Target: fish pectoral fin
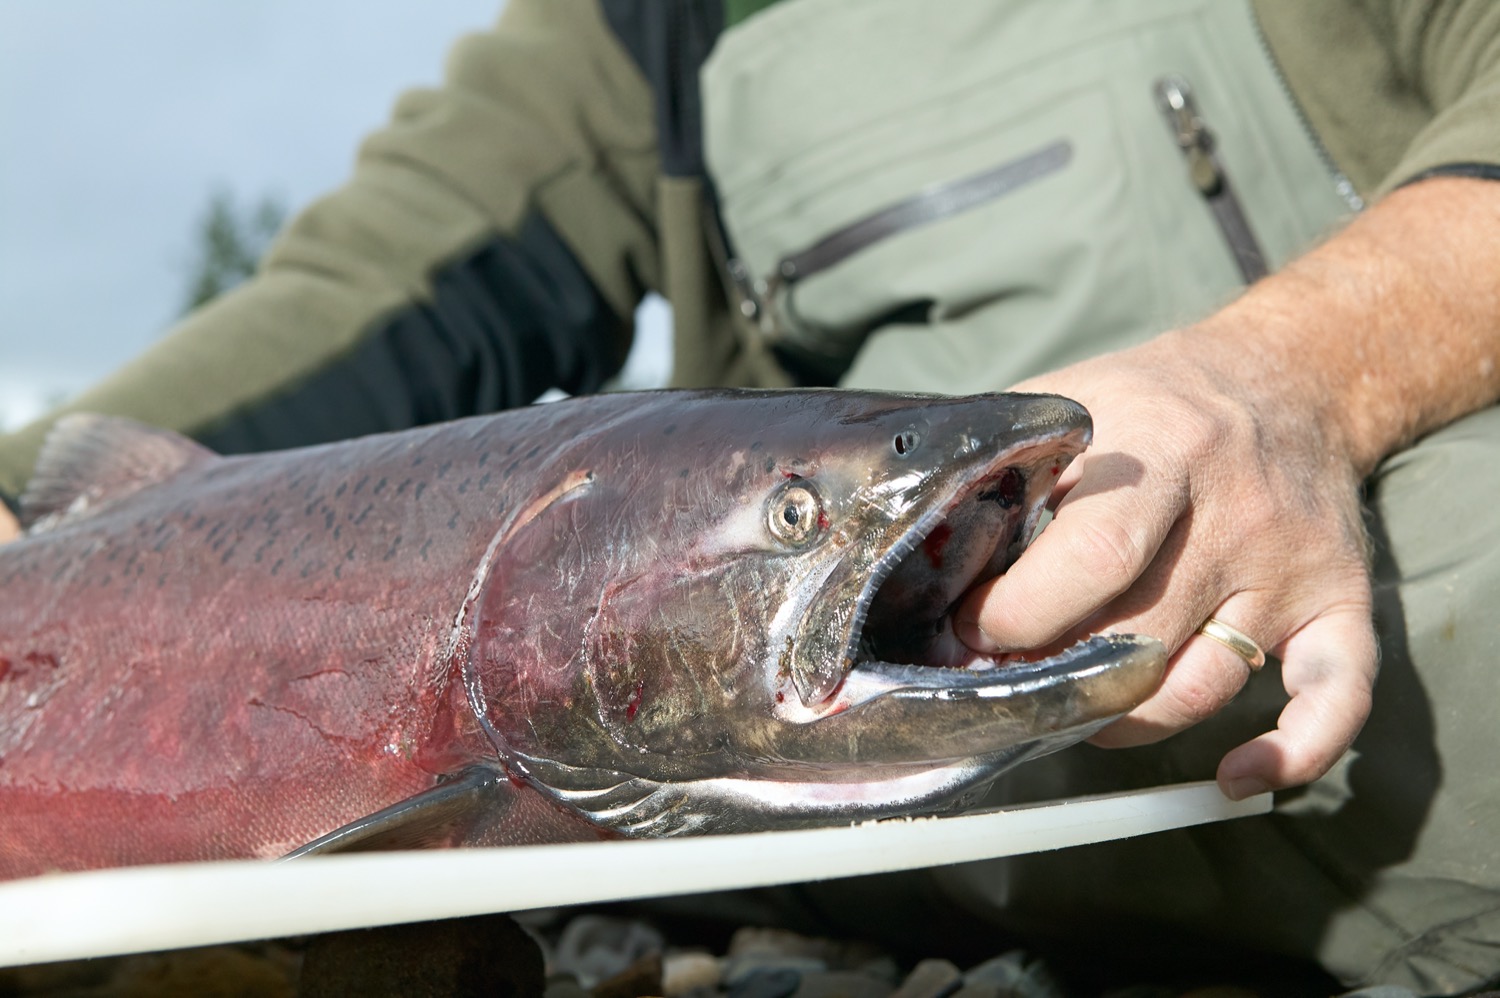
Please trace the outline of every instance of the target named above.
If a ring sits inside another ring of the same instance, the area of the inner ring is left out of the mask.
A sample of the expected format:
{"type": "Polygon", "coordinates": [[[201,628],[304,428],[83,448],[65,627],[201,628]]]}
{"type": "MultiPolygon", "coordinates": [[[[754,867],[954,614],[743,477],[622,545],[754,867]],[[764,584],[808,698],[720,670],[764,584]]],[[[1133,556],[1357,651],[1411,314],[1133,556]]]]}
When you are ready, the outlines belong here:
{"type": "Polygon", "coordinates": [[[283,859],[312,855],[365,851],[391,851],[447,847],[463,844],[481,821],[498,811],[506,810],[515,791],[507,775],[501,770],[476,765],[432,788],[342,826],[288,853],[283,859]]]}

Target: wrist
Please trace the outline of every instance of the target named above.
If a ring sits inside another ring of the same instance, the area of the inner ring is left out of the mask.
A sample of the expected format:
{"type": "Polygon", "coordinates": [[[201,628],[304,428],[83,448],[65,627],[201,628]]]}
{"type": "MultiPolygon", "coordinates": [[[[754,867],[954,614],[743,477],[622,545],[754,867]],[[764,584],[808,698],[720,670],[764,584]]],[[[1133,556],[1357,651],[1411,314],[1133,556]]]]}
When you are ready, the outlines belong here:
{"type": "Polygon", "coordinates": [[[1495,292],[1495,276],[1500,270],[1500,183],[1440,178],[1399,190],[1324,244],[1248,289],[1240,298],[1190,332],[1218,345],[1211,354],[1236,360],[1230,370],[1262,398],[1298,419],[1362,479],[1385,457],[1432,430],[1500,398],[1500,295],[1495,292]]]}
{"type": "Polygon", "coordinates": [[[1336,320],[1323,311],[1290,304],[1306,298],[1295,285],[1301,281],[1280,275],[1266,280],[1277,285],[1260,287],[1210,318],[1181,332],[1201,342],[1211,376],[1218,384],[1235,387],[1234,395],[1250,408],[1259,433],[1271,444],[1297,447],[1299,453],[1316,454],[1344,469],[1355,484],[1369,475],[1384,456],[1399,445],[1403,432],[1392,424],[1397,412],[1394,406],[1369,407],[1363,403],[1359,373],[1352,359],[1323,348],[1337,342],[1336,320]]]}

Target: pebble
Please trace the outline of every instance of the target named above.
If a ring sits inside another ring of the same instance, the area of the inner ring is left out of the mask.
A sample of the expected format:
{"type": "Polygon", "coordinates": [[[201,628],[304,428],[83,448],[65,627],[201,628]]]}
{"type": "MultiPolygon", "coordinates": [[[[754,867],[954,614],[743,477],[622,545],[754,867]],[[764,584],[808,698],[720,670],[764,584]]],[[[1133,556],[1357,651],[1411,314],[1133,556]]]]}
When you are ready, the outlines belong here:
{"type": "Polygon", "coordinates": [[[775,970],[783,970],[801,973],[826,971],[828,967],[823,961],[812,957],[761,952],[753,952],[728,957],[725,962],[721,978],[725,985],[732,985],[749,976],[775,970]]]}
{"type": "Polygon", "coordinates": [[[883,981],[892,989],[902,978],[901,970],[895,959],[891,956],[883,954],[873,959],[865,959],[853,968],[864,975],[883,981]]]}
{"type": "Polygon", "coordinates": [[[570,974],[585,988],[591,988],[596,984],[623,972],[638,960],[651,953],[661,954],[665,946],[661,932],[639,920],[587,914],[574,918],[566,924],[551,954],[550,969],[555,972],[570,974]]]}
{"type": "Polygon", "coordinates": [[[995,985],[1000,989],[997,993],[1005,998],[1067,998],[1051,975],[1039,961],[1029,960],[1020,950],[1014,950],[984,962],[967,971],[963,978],[965,986],[995,985]]]}
{"type": "Polygon", "coordinates": [[[946,959],[930,958],[921,961],[916,965],[893,994],[892,998],[946,998],[959,988],[962,982],[962,973],[956,965],[946,959]]]}
{"type": "Polygon", "coordinates": [[[733,957],[756,953],[763,953],[803,957],[818,960],[833,969],[856,969],[867,962],[887,958],[877,946],[861,941],[847,941],[805,936],[784,929],[757,927],[744,927],[735,932],[728,947],[727,955],[733,957]]]}
{"type": "Polygon", "coordinates": [[[994,981],[979,981],[977,982],[963,982],[957,990],[952,992],[949,998],[1012,998],[1013,992],[1004,986],[994,981]]]}
{"type": "Polygon", "coordinates": [[[663,962],[660,952],[648,952],[619,973],[595,985],[592,991],[593,998],[636,998],[659,995],[663,992],[663,962]]]}
{"type": "Polygon", "coordinates": [[[755,971],[744,976],[728,987],[727,998],[788,998],[796,993],[802,982],[802,973],[788,968],[763,968],[755,971]]]}
{"type": "Polygon", "coordinates": [[[892,983],[857,971],[831,971],[829,972],[803,975],[800,985],[791,998],[889,998],[892,992],[892,983]]]}
{"type": "Polygon", "coordinates": [[[545,998],[591,998],[589,990],[582,987],[572,975],[560,974],[549,977],[543,994],[545,998]]]}
{"type": "Polygon", "coordinates": [[[718,986],[722,977],[722,964],[720,959],[709,954],[697,951],[671,953],[664,959],[662,976],[663,990],[666,998],[680,998],[696,991],[710,992],[718,986]]]}

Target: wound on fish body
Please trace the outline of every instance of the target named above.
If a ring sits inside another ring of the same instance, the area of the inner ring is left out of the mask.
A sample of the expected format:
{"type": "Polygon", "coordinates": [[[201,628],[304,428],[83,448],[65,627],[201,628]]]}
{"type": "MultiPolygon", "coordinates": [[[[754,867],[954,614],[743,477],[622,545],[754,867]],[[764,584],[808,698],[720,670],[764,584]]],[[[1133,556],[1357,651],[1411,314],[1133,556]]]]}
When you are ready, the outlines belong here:
{"type": "Polygon", "coordinates": [[[952,632],[951,610],[973,584],[1002,572],[1022,553],[1060,469],[1088,443],[1088,416],[1077,404],[1051,396],[993,395],[957,398],[832,391],[646,393],[586,398],[319,447],[223,458],[175,435],[104,417],[77,416],[58,424],[22,504],[27,533],[0,556],[0,877],[121,864],[370,848],[553,841],[602,835],[659,835],[796,827],[947,809],[1013,764],[1082,739],[1151,694],[1164,670],[1165,650],[1151,638],[1098,636],[1043,661],[995,663],[965,648],[952,632]]]}

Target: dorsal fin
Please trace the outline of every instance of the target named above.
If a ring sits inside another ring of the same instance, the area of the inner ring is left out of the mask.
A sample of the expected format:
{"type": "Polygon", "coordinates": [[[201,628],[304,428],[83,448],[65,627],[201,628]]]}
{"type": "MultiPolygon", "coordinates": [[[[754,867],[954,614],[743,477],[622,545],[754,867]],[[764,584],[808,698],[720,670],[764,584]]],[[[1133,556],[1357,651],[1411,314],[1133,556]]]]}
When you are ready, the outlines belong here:
{"type": "Polygon", "coordinates": [[[33,477],[20,499],[21,525],[33,534],[94,514],[100,508],[170,478],[184,468],[216,457],[214,452],[178,434],[121,418],[82,413],[65,416],[51,429],[39,457],[33,477]]]}

